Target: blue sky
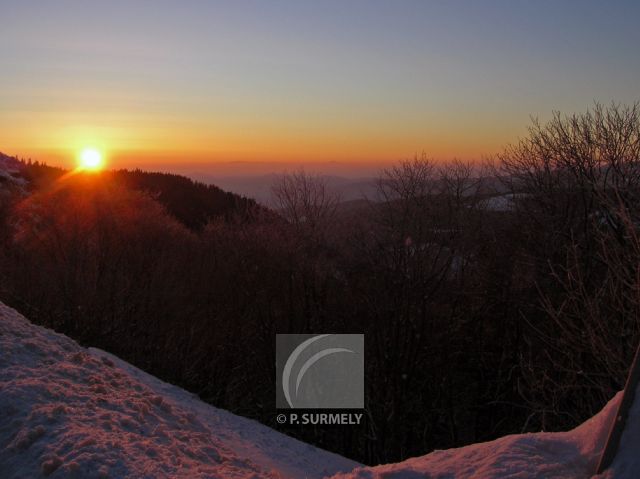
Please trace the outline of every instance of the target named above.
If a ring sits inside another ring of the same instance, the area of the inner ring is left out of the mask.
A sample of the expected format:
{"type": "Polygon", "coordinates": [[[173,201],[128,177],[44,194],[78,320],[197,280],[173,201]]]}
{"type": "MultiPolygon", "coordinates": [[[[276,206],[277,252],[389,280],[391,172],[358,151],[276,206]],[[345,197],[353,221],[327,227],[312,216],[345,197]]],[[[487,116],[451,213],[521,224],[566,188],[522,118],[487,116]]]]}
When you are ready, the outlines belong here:
{"type": "Polygon", "coordinates": [[[57,158],[61,161],[86,143],[96,144],[126,161],[154,158],[161,162],[179,161],[177,155],[204,162],[241,159],[261,161],[286,160],[390,161],[422,151],[437,158],[477,158],[492,153],[525,132],[530,115],[548,117],[553,109],[569,113],[586,110],[594,101],[631,103],[639,99],[640,2],[548,1],[228,1],[8,1],[0,0],[0,65],[0,151],[57,158]]]}

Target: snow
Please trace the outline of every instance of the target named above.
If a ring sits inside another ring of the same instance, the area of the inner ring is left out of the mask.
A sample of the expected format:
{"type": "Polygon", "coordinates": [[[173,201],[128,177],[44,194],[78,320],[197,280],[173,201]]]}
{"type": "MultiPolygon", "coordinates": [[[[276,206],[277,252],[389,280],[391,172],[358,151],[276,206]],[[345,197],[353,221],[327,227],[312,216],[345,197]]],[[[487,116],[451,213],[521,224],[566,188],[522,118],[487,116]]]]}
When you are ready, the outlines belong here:
{"type": "Polygon", "coordinates": [[[430,478],[578,478],[590,477],[594,474],[600,454],[606,441],[611,421],[616,413],[622,393],[618,393],[605,407],[601,412],[572,431],[555,433],[535,433],[506,436],[496,440],[455,449],[436,451],[424,456],[410,459],[400,463],[367,468],[360,467],[349,473],[336,475],[334,479],[407,479],[430,478]]]}
{"type": "Polygon", "coordinates": [[[460,448],[433,452],[424,456],[410,459],[400,463],[367,468],[359,467],[348,473],[339,473],[332,479],[402,479],[435,478],[524,478],[557,479],[599,477],[603,479],[630,479],[640,477],[640,459],[637,446],[640,442],[640,401],[636,401],[631,413],[633,419],[628,425],[623,436],[621,447],[612,467],[599,476],[594,476],[596,467],[607,438],[611,424],[616,415],[622,395],[620,391],[598,414],[571,431],[550,433],[545,432],[506,436],[490,442],[480,443],[460,448]]]}
{"type": "MultiPolygon", "coordinates": [[[[567,432],[512,435],[488,442],[432,453],[395,464],[367,467],[288,437],[254,421],[239,417],[201,402],[194,395],[151,376],[108,353],[95,349],[85,349],[67,337],[32,324],[16,312],[0,303],[0,479],[49,477],[54,478],[204,478],[355,479],[479,478],[585,478],[593,475],[621,398],[620,392],[598,414],[575,429],[567,432]]],[[[600,479],[640,478],[640,458],[636,450],[640,441],[640,403],[633,404],[618,456],[600,479]]]]}
{"type": "Polygon", "coordinates": [[[22,186],[26,184],[26,181],[20,177],[20,164],[18,160],[12,157],[6,155],[0,152],[0,184],[7,183],[18,186],[22,186]]]}
{"type": "Polygon", "coordinates": [[[517,200],[523,198],[527,196],[526,194],[518,193],[508,193],[500,195],[494,196],[486,199],[484,203],[486,209],[490,211],[503,212],[510,212],[515,210],[517,200]]]}
{"type": "Polygon", "coordinates": [[[357,463],[290,438],[258,423],[209,406],[184,390],[165,383],[102,351],[83,348],[69,338],[30,323],[16,312],[0,303],[0,477],[4,479],[48,477],[55,478],[216,478],[318,478],[354,468],[357,463]]]}

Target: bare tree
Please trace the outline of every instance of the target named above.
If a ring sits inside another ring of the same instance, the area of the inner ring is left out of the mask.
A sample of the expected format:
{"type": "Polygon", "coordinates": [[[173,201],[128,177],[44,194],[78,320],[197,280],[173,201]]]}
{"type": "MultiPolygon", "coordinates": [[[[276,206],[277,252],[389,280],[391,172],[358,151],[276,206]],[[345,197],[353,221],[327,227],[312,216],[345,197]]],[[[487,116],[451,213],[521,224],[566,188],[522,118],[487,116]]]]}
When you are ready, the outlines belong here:
{"type": "Polygon", "coordinates": [[[336,210],[340,200],[339,195],[329,191],[326,180],[318,175],[310,175],[302,170],[288,174],[282,175],[279,180],[272,188],[272,194],[276,208],[285,218],[301,232],[303,231],[309,236],[324,236],[331,224],[335,219],[336,210]]]}
{"type": "Polygon", "coordinates": [[[519,390],[544,427],[574,424],[596,412],[622,385],[640,334],[640,285],[637,266],[640,261],[637,233],[639,215],[638,198],[640,183],[640,109],[637,103],[629,107],[612,104],[607,108],[597,103],[593,109],[585,113],[564,117],[557,112],[546,125],[534,120],[527,137],[498,156],[502,177],[507,180],[516,201],[523,240],[519,268],[528,271],[530,289],[536,293],[537,304],[523,305],[522,315],[529,331],[528,351],[522,355],[521,369],[524,375],[519,390]]]}

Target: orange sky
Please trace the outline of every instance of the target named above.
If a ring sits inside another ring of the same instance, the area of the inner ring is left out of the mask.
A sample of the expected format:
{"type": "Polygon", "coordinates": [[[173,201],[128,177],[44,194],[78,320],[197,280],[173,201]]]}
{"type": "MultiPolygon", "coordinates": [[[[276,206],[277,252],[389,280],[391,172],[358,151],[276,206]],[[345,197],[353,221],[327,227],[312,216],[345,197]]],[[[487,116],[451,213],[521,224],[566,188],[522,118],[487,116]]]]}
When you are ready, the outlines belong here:
{"type": "Polygon", "coordinates": [[[84,147],[95,147],[104,153],[109,164],[114,167],[168,164],[179,162],[202,163],[235,161],[294,162],[308,162],[335,161],[359,163],[395,161],[425,151],[430,157],[448,159],[454,156],[473,159],[494,152],[509,139],[522,132],[523,128],[506,130],[503,126],[496,128],[491,125],[466,126],[461,122],[441,121],[425,119],[419,128],[412,129],[405,123],[405,130],[397,131],[392,122],[364,123],[364,119],[356,125],[342,124],[318,124],[311,128],[307,125],[256,123],[250,122],[240,125],[218,123],[215,118],[204,118],[197,122],[188,120],[168,122],[149,119],[99,118],[71,114],[60,116],[31,114],[22,125],[13,121],[11,125],[2,125],[3,146],[10,153],[71,167],[78,152],[84,147]]]}
{"type": "Polygon", "coordinates": [[[357,165],[397,161],[424,152],[431,158],[476,160],[493,153],[525,134],[531,115],[546,119],[553,111],[582,112],[596,101],[631,103],[639,98],[640,58],[634,50],[640,39],[636,23],[638,3],[585,1],[580,9],[558,6],[557,2],[489,2],[353,1],[250,3],[233,1],[135,2],[116,0],[100,4],[70,0],[51,2],[14,2],[0,6],[0,66],[0,152],[72,167],[79,150],[88,146],[102,150],[110,167],[169,168],[187,163],[205,165],[234,161],[263,162],[344,162],[357,165]]]}

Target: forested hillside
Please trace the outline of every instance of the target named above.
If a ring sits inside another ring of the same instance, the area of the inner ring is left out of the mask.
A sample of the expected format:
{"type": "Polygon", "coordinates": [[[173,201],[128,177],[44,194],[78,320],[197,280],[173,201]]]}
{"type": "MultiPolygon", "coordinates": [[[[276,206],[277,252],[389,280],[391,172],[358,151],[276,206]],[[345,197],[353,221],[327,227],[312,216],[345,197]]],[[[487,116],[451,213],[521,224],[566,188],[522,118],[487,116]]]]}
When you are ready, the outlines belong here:
{"type": "MultiPolygon", "coordinates": [[[[230,218],[236,216],[248,217],[259,209],[255,201],[222,190],[214,185],[207,185],[176,174],[148,172],[137,169],[132,171],[128,170],[119,170],[100,173],[100,181],[104,183],[110,181],[128,189],[144,193],[162,205],[170,215],[192,230],[200,230],[211,220],[221,217],[230,218]]],[[[20,172],[20,176],[26,179],[32,191],[37,191],[54,187],[57,180],[71,173],[63,169],[36,162],[12,159],[20,172]]]]}
{"type": "Polygon", "coordinates": [[[163,379],[181,385],[210,403],[274,426],[274,337],[276,333],[365,333],[366,421],[361,427],[288,429],[289,433],[367,464],[396,461],[433,450],[464,445],[518,432],[569,429],[595,414],[622,387],[640,336],[639,263],[640,109],[614,105],[532,126],[528,137],[504,150],[485,171],[461,161],[443,165],[421,156],[386,170],[377,183],[376,196],[352,209],[342,209],[319,178],[301,173],[286,176],[274,191],[279,215],[253,207],[252,202],[170,175],[123,172],[64,176],[64,171],[27,163],[23,170],[31,189],[1,196],[0,298],[41,323],[89,345],[104,349],[163,379]]]}

